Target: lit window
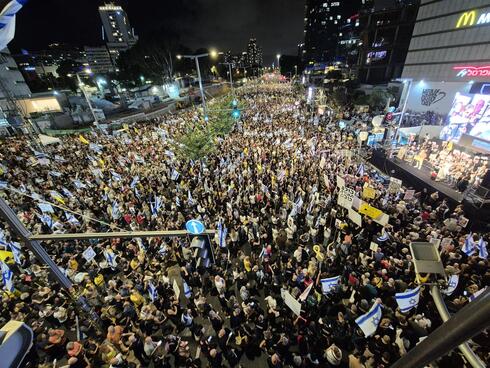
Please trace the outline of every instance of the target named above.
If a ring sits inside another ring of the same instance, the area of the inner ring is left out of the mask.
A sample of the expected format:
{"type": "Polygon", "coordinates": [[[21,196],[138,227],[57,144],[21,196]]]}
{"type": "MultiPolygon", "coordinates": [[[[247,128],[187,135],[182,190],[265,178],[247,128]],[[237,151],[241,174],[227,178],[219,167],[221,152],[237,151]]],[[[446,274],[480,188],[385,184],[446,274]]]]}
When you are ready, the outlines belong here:
{"type": "Polygon", "coordinates": [[[341,15],[337,15],[337,19],[341,19],[341,15]]]}
{"type": "Polygon", "coordinates": [[[323,7],[325,8],[328,7],[328,3],[323,3],[323,7]]]}
{"type": "Polygon", "coordinates": [[[340,2],[332,2],[331,5],[332,7],[339,6],[340,6],[340,2]]]}
{"type": "Polygon", "coordinates": [[[342,37],[343,35],[343,33],[339,33],[339,36],[342,37]]]}
{"type": "Polygon", "coordinates": [[[321,23],[322,25],[326,25],[326,21],[322,21],[321,23]]]}
{"type": "Polygon", "coordinates": [[[330,16],[329,19],[332,20],[333,20],[333,16],[330,16]]]}
{"type": "Polygon", "coordinates": [[[336,20],[335,19],[334,24],[338,24],[338,21],[336,20]]]}
{"type": "Polygon", "coordinates": [[[349,17],[347,20],[347,23],[350,23],[351,21],[351,19],[349,17]]]}

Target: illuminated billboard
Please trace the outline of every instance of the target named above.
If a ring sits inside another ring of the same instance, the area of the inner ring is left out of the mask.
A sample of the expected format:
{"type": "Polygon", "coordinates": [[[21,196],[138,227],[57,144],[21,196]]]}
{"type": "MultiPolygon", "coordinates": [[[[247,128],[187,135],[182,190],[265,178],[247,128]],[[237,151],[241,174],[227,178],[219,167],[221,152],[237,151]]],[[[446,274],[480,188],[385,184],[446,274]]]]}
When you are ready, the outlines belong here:
{"type": "Polygon", "coordinates": [[[440,138],[444,140],[449,140],[457,142],[465,134],[478,138],[490,141],[490,95],[474,94],[476,95],[468,94],[456,93],[451,109],[446,120],[446,124],[441,131],[440,138]]]}

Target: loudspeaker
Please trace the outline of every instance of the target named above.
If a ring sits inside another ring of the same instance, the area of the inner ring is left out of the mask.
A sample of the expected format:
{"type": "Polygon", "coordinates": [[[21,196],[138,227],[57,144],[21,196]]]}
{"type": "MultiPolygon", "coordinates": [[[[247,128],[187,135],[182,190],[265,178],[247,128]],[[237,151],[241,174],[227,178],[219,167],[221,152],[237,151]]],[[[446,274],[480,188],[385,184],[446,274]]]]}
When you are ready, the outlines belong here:
{"type": "Polygon", "coordinates": [[[490,199],[490,189],[488,189],[482,186],[479,186],[475,191],[475,195],[480,198],[486,200],[486,199],[490,199]]]}

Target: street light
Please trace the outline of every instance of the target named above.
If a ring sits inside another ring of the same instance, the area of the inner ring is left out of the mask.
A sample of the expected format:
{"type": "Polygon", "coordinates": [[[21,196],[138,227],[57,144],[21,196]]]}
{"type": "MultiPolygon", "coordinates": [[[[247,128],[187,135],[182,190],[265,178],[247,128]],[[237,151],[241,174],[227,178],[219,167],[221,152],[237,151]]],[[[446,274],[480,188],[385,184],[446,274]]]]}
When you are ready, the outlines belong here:
{"type": "Polygon", "coordinates": [[[200,90],[205,121],[207,121],[207,109],[205,100],[205,96],[203,87],[201,75],[199,63],[199,58],[207,57],[210,56],[213,58],[217,57],[219,54],[216,50],[212,50],[208,53],[201,54],[195,55],[177,55],[177,59],[180,60],[183,58],[195,60],[198,77],[199,85],[200,90]]]}
{"type": "Polygon", "coordinates": [[[276,56],[278,65],[279,73],[280,71],[280,62],[281,54],[277,54],[276,56]]]}
{"type": "Polygon", "coordinates": [[[77,72],[76,75],[78,82],[79,87],[83,94],[91,112],[93,116],[94,120],[94,124],[98,125],[98,122],[94,109],[86,92],[84,86],[84,84],[81,79],[80,76],[81,73],[84,73],[88,75],[92,75],[92,71],[90,68],[86,68],[81,72],[77,72]]]}
{"type": "Polygon", "coordinates": [[[235,100],[235,92],[233,83],[232,66],[234,66],[234,63],[226,62],[220,64],[225,65],[227,65],[229,69],[230,83],[232,91],[232,93],[235,100]]]}

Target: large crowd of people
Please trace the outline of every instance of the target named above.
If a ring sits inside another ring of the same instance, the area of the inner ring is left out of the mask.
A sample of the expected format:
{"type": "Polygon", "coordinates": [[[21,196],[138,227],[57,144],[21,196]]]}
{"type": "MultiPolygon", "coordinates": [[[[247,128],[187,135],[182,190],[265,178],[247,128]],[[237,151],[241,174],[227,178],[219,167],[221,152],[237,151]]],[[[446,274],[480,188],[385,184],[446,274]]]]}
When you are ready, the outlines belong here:
{"type": "MultiPolygon", "coordinates": [[[[26,359],[32,367],[355,367],[388,367],[442,324],[427,287],[418,285],[409,245],[412,240],[438,243],[450,285],[440,284],[451,312],[457,312],[490,283],[486,247],[489,234],[471,233],[461,206],[452,208],[435,193],[424,191],[407,196],[407,188],[390,186],[379,172],[353,154],[357,149],[357,137],[339,130],[335,122],[312,124],[304,100],[286,83],[268,82],[237,90],[237,97],[246,108],[231,134],[215,139],[216,151],[201,160],[188,160],[175,153],[176,138],[200,119],[195,109],[136,124],[112,134],[97,131],[83,136],[69,136],[39,152],[24,138],[5,140],[0,147],[0,193],[32,233],[62,233],[185,229],[185,222],[196,218],[210,229],[228,229],[212,238],[216,262],[207,268],[197,263],[187,237],[97,240],[45,241],[43,246],[100,317],[100,322],[84,315],[65,292],[3,222],[1,223],[0,246],[16,257],[3,259],[2,270],[9,268],[11,279],[4,280],[0,309],[0,326],[11,319],[25,322],[35,332],[35,343],[26,359]],[[356,192],[358,198],[390,217],[388,222],[361,212],[362,226],[345,203],[337,201],[345,187],[356,192]],[[399,306],[395,294],[415,290],[419,301],[407,310],[399,306]]],[[[489,335],[485,332],[472,339],[471,347],[483,361],[489,361],[489,335]]],[[[457,367],[467,366],[457,349],[437,362],[440,366],[457,367]]]]}

